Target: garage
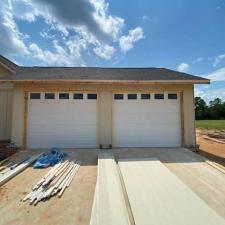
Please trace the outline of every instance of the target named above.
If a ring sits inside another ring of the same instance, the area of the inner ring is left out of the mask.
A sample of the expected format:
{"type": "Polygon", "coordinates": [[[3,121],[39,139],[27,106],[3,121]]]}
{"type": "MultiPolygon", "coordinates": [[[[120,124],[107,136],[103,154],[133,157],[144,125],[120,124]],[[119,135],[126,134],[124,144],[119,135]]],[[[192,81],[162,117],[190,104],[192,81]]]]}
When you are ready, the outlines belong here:
{"type": "Polygon", "coordinates": [[[113,147],[177,147],[181,146],[181,128],[180,105],[180,97],[179,93],[157,93],[113,93],[113,138],[113,147]]]}
{"type": "Polygon", "coordinates": [[[97,105],[98,98],[96,93],[70,92],[29,92],[28,105],[27,132],[27,144],[28,148],[48,148],[52,147],[75,148],[73,147],[82,148],[95,148],[98,146],[97,117],[97,105]]]}

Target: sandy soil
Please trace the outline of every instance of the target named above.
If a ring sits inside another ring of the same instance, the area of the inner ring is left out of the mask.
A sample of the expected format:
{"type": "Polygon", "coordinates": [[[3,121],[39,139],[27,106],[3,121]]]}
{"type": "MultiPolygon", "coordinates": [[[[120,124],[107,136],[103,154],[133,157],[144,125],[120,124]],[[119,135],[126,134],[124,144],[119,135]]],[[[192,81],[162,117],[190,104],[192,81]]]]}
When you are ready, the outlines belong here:
{"type": "Polygon", "coordinates": [[[204,139],[202,136],[202,134],[206,132],[198,130],[196,132],[196,137],[197,143],[199,146],[200,153],[211,159],[223,164],[224,166],[225,164],[225,144],[220,143],[210,140],[204,139]]]}
{"type": "MultiPolygon", "coordinates": [[[[83,153],[77,152],[73,155],[78,159],[81,159],[83,164],[78,171],[74,179],[68,189],[66,190],[61,198],[55,197],[51,198],[49,201],[41,202],[36,206],[31,206],[27,203],[21,201],[31,189],[34,184],[43,177],[50,168],[44,169],[34,169],[29,167],[4,185],[0,187],[0,225],[26,225],[30,224],[35,225],[68,225],[70,224],[85,225],[89,224],[95,188],[97,173],[97,150],[83,150],[83,153]]],[[[74,153],[68,152],[72,155],[74,153]]]]}

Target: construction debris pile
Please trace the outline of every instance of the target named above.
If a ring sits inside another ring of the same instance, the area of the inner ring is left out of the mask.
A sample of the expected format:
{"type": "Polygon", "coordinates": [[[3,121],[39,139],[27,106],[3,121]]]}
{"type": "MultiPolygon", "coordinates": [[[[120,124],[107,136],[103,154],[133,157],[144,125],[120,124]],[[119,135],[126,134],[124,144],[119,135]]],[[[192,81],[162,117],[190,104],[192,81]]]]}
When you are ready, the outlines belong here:
{"type": "Polygon", "coordinates": [[[29,202],[32,206],[32,204],[36,205],[38,202],[47,200],[54,196],[58,194],[58,197],[61,197],[66,188],[69,187],[69,186],[73,179],[81,164],[81,161],[77,160],[71,160],[73,161],[66,160],[62,162],[60,162],[53,167],[38,183],[33,186],[32,191],[22,200],[29,202]]]}
{"type": "Polygon", "coordinates": [[[4,160],[0,163],[0,186],[2,185],[15,176],[21,172],[36,160],[41,154],[37,154],[39,155],[29,156],[25,156],[16,161],[11,159],[12,158],[8,158],[4,160]]]}

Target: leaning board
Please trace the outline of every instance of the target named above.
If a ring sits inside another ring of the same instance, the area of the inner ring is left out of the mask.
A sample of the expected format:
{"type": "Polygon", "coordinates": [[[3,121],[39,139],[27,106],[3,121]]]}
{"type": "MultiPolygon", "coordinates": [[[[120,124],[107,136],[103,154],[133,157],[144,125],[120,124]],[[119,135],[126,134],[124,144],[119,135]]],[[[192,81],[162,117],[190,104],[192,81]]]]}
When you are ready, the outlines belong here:
{"type": "Polygon", "coordinates": [[[215,212],[202,200],[193,192],[160,162],[156,159],[139,159],[135,160],[131,159],[119,159],[119,165],[129,200],[134,220],[136,225],[225,225],[225,220],[215,212]]]}
{"type": "Polygon", "coordinates": [[[95,193],[91,216],[90,225],[130,225],[129,216],[127,211],[126,204],[124,197],[117,166],[113,154],[110,152],[100,152],[98,158],[98,174],[95,193]]]}

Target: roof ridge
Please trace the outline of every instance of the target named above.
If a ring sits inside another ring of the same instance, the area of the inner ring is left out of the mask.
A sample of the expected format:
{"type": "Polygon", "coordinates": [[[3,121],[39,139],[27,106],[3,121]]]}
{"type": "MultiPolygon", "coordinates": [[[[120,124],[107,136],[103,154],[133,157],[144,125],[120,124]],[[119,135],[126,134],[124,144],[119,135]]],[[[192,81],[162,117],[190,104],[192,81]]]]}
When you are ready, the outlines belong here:
{"type": "Polygon", "coordinates": [[[90,67],[74,66],[75,67],[71,66],[22,66],[20,67],[26,69],[26,68],[30,69],[35,68],[47,69],[52,68],[56,69],[61,68],[66,69],[64,68],[75,69],[84,69],[82,68],[87,69],[127,69],[125,70],[132,69],[130,70],[135,69],[163,69],[168,70],[167,68],[153,67],[96,67],[92,66],[90,67]]]}

